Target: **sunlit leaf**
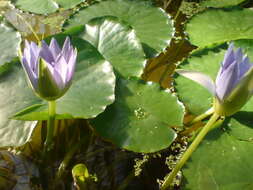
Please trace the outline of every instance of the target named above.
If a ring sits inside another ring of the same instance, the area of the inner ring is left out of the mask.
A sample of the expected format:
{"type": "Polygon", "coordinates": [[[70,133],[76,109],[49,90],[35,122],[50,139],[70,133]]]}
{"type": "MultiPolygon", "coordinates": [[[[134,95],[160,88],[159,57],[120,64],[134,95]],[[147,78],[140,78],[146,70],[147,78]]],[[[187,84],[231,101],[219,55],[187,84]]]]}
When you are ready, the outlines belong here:
{"type": "Polygon", "coordinates": [[[221,7],[234,6],[239,4],[245,1],[246,0],[202,0],[200,4],[203,6],[208,7],[213,7],[217,8],[221,7]]]}
{"type": "Polygon", "coordinates": [[[14,5],[18,8],[22,9],[22,10],[34,13],[41,14],[47,14],[55,12],[59,7],[57,3],[56,3],[52,0],[20,0],[16,0],[15,2],[14,0],[14,5]]]}
{"type": "Polygon", "coordinates": [[[24,77],[22,71],[19,66],[12,66],[10,73],[6,73],[0,76],[0,100],[1,98],[0,105],[0,136],[1,134],[0,142],[0,146],[19,146],[23,144],[28,141],[32,133],[32,132],[36,125],[36,122],[15,121],[10,119],[11,116],[20,109],[21,109],[25,106],[27,106],[32,102],[36,102],[36,97],[34,97],[33,92],[28,88],[26,83],[23,77],[24,77]],[[16,89],[18,85],[18,90],[16,89]]]}
{"type": "Polygon", "coordinates": [[[188,33],[190,42],[194,45],[199,46],[197,47],[202,48],[216,44],[220,44],[228,41],[242,39],[249,39],[253,38],[253,25],[252,21],[253,15],[253,11],[249,9],[236,9],[228,11],[215,9],[210,9],[193,17],[186,25],[186,32],[188,33]]]}
{"type": "Polygon", "coordinates": [[[126,23],[133,28],[141,42],[150,48],[155,50],[159,52],[165,48],[168,44],[172,36],[173,31],[173,27],[171,21],[166,13],[162,9],[155,7],[149,2],[140,1],[118,0],[114,1],[111,0],[98,3],[80,11],[78,13],[68,20],[67,28],[78,25],[82,25],[88,23],[91,19],[104,16],[112,16],[116,17],[121,21],[126,23]]]}
{"type": "Polygon", "coordinates": [[[0,53],[1,51],[0,58],[0,74],[8,69],[10,67],[6,64],[12,61],[16,56],[17,58],[19,46],[21,41],[21,37],[19,33],[15,31],[11,28],[3,24],[0,24],[0,53]]]}
{"type": "Polygon", "coordinates": [[[75,7],[75,6],[84,1],[85,0],[12,0],[15,6],[25,11],[26,11],[39,14],[48,14],[56,12],[59,8],[67,9],[75,7]]]}
{"type": "Polygon", "coordinates": [[[86,1],[84,0],[53,0],[57,3],[58,3],[59,6],[65,9],[74,8],[74,7],[82,2],[86,1]]]}
{"type": "Polygon", "coordinates": [[[118,23],[116,19],[110,18],[103,18],[101,19],[96,19],[92,21],[85,25],[85,32],[80,36],[84,39],[90,42],[93,46],[97,48],[101,55],[113,65],[114,69],[120,73],[121,75],[126,77],[131,76],[140,76],[144,68],[145,62],[145,58],[143,50],[141,45],[133,30],[129,27],[121,23],[118,23]]]}

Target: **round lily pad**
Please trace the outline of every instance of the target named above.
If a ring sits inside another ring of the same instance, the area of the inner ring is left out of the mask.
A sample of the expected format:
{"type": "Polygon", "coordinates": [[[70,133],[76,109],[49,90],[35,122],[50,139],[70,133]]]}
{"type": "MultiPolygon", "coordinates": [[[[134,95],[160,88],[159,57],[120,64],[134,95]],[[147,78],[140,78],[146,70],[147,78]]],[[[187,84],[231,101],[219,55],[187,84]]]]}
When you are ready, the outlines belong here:
{"type": "Polygon", "coordinates": [[[167,91],[161,90],[157,84],[150,83],[146,84],[145,82],[134,79],[127,80],[123,79],[119,79],[117,83],[115,103],[110,106],[101,114],[92,121],[92,124],[101,136],[111,141],[122,148],[137,152],[153,152],[158,151],[167,147],[171,144],[176,137],[176,133],[171,127],[179,127],[183,125],[184,108],[175,95],[167,91]]]}

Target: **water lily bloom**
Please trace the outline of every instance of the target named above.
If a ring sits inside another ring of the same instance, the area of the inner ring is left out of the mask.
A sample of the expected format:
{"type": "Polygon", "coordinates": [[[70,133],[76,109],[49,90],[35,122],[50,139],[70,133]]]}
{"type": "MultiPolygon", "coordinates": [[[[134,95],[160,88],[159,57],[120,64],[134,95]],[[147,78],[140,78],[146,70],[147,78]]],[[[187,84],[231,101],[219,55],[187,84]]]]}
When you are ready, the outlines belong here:
{"type": "Polygon", "coordinates": [[[219,71],[215,82],[208,76],[202,73],[194,71],[182,70],[181,69],[177,70],[178,73],[198,83],[207,89],[214,97],[214,108],[216,113],[221,116],[227,116],[231,115],[240,110],[243,105],[249,100],[253,93],[253,64],[250,63],[248,56],[243,54],[241,48],[235,49],[233,43],[231,43],[225,55],[219,71]]]}
{"type": "Polygon", "coordinates": [[[71,45],[69,37],[67,37],[61,50],[56,40],[53,37],[48,47],[45,41],[42,41],[41,46],[39,46],[33,42],[25,41],[25,46],[23,54],[21,57],[21,61],[24,69],[25,70],[31,85],[37,95],[42,98],[49,101],[55,100],[63,96],[70,86],[75,68],[77,54],[77,50],[71,45]]]}

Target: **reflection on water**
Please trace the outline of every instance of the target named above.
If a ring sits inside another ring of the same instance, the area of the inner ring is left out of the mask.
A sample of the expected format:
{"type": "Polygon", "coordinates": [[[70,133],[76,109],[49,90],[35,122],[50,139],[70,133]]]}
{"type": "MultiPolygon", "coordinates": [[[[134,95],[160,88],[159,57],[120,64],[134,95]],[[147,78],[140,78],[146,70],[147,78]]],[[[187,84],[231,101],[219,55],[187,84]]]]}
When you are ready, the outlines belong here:
{"type": "Polygon", "coordinates": [[[9,1],[1,0],[0,1],[0,14],[5,17],[7,21],[19,31],[21,32],[22,36],[30,40],[36,41],[36,39],[31,30],[29,27],[29,25],[31,26],[40,39],[47,36],[58,33],[61,31],[61,27],[64,22],[69,16],[72,12],[73,11],[67,10],[59,11],[59,12],[48,15],[37,15],[29,13],[26,13],[20,10],[16,9],[15,8],[9,1]]]}

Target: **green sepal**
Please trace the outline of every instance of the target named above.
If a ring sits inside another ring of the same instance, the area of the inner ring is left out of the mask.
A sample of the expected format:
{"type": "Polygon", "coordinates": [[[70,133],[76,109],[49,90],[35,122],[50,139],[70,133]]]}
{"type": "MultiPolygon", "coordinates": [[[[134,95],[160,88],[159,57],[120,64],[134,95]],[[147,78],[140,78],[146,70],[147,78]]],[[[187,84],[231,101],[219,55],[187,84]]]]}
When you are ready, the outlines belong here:
{"type": "Polygon", "coordinates": [[[231,93],[223,102],[219,100],[216,98],[214,102],[214,104],[215,112],[219,115],[224,116],[228,116],[232,115],[240,110],[246,103],[250,98],[252,96],[253,82],[253,67],[252,67],[243,78],[237,86],[233,89],[231,93]]]}
{"type": "Polygon", "coordinates": [[[54,78],[49,70],[48,66],[47,68],[47,63],[42,59],[41,58],[39,62],[38,73],[38,84],[37,89],[35,86],[35,91],[38,95],[40,97],[46,100],[55,100],[60,97],[63,93],[61,89],[59,88],[54,79],[54,78]]]}

